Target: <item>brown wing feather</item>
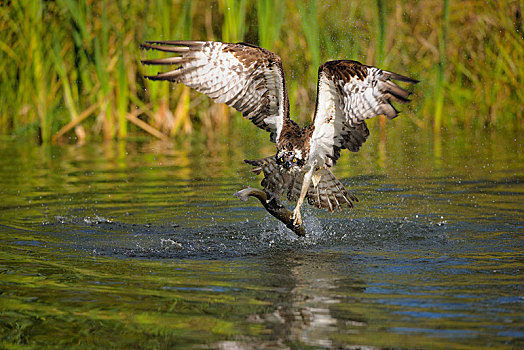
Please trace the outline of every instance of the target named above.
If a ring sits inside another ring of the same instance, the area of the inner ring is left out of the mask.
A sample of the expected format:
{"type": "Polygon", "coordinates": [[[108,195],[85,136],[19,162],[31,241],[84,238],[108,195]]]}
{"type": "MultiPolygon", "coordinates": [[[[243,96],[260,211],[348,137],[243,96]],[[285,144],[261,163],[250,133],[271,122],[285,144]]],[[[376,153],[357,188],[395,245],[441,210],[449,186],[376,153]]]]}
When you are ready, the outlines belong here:
{"type": "Polygon", "coordinates": [[[229,43],[198,41],[155,41],[142,44],[140,48],[178,54],[178,56],[155,59],[146,59],[141,62],[145,65],[174,65],[178,68],[146,77],[151,80],[165,80],[178,83],[182,83],[212,98],[215,102],[224,103],[235,108],[259,127],[271,133],[271,139],[274,143],[278,138],[285,119],[289,119],[289,104],[282,65],[280,57],[272,52],[253,45],[242,43],[233,44],[229,43]]]}

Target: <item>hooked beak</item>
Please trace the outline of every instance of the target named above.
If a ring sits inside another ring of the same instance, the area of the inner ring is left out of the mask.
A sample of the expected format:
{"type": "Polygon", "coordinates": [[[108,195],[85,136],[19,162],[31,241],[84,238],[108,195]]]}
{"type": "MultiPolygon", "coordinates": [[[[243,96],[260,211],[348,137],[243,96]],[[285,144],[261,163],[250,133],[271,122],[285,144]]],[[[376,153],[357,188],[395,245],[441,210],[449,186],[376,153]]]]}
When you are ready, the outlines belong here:
{"type": "Polygon", "coordinates": [[[286,161],[283,162],[282,165],[284,168],[284,169],[289,170],[291,168],[292,164],[291,162],[286,160],[286,161]]]}

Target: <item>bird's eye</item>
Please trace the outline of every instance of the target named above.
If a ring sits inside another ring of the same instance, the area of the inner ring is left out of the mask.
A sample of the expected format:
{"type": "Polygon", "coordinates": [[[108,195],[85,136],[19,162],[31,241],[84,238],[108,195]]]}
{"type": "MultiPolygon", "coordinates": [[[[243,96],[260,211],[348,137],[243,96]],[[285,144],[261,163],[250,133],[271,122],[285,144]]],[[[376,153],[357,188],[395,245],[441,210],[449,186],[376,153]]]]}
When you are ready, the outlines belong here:
{"type": "Polygon", "coordinates": [[[280,157],[279,160],[280,163],[283,163],[284,161],[283,157],[280,157]]]}
{"type": "Polygon", "coordinates": [[[292,160],[293,163],[296,163],[297,162],[297,158],[294,157],[292,160]]]}

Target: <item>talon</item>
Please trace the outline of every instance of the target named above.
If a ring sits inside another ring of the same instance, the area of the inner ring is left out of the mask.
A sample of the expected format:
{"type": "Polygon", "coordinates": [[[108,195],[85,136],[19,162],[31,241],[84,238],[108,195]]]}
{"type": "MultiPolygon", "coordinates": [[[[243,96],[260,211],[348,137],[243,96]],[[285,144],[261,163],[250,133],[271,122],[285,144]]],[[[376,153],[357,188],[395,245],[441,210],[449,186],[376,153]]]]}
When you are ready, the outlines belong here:
{"type": "Polygon", "coordinates": [[[301,226],[302,224],[301,214],[299,209],[298,208],[294,208],[296,209],[293,212],[292,218],[293,220],[293,224],[296,226],[301,226]]]}

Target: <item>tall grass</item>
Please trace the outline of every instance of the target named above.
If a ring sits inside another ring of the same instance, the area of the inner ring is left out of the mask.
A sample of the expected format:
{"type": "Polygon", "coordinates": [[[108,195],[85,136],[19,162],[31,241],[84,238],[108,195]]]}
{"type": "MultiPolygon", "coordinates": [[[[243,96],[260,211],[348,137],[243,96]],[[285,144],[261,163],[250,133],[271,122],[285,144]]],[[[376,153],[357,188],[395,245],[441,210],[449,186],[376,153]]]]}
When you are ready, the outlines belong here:
{"type": "MultiPolygon", "coordinates": [[[[415,90],[415,103],[405,108],[413,110],[411,120],[420,127],[431,129],[466,127],[521,128],[523,123],[524,79],[524,49],[522,33],[522,1],[512,0],[503,2],[470,0],[460,2],[421,0],[417,2],[398,0],[395,7],[382,0],[366,0],[358,2],[299,0],[295,1],[253,0],[219,0],[215,2],[182,0],[156,0],[144,2],[99,0],[21,0],[4,2],[0,6],[0,134],[35,135],[40,142],[121,138],[144,132],[164,139],[200,130],[209,135],[228,127],[230,108],[212,105],[209,100],[183,87],[166,83],[145,81],[141,76],[157,72],[154,68],[141,66],[139,44],[145,40],[204,39],[231,41],[245,40],[276,51],[282,57],[287,74],[292,111],[304,122],[310,119],[316,91],[316,72],[319,64],[328,59],[347,58],[381,66],[422,80],[415,90]]],[[[149,58],[157,53],[147,52],[149,58]]]]}
{"type": "MultiPolygon", "coordinates": [[[[165,82],[154,82],[146,81],[144,84],[146,93],[146,99],[149,103],[145,109],[151,118],[151,124],[156,128],[167,135],[172,136],[182,130],[186,133],[190,133],[192,130],[189,111],[190,99],[188,87],[177,86],[177,94],[171,94],[171,87],[169,83],[165,82]]],[[[169,40],[173,38],[186,39],[191,39],[194,2],[188,0],[184,0],[174,6],[170,0],[155,0],[156,11],[150,12],[151,22],[156,24],[148,28],[146,38],[148,40],[169,40]]],[[[147,67],[144,72],[149,75],[156,74],[156,67],[147,67]]],[[[160,56],[158,53],[148,53],[150,54],[160,56]]]]}
{"type": "Polygon", "coordinates": [[[314,0],[309,0],[307,5],[304,0],[298,0],[296,2],[301,20],[301,28],[307,43],[307,49],[306,55],[310,64],[308,69],[312,72],[311,75],[315,74],[319,65],[321,64],[321,50],[320,33],[317,6],[317,2],[314,0]]]}
{"type": "Polygon", "coordinates": [[[436,133],[440,133],[442,123],[442,119],[444,99],[444,91],[446,63],[446,44],[448,37],[449,15],[449,0],[444,0],[443,5],[443,15],[441,29],[438,36],[439,48],[439,59],[437,71],[437,76],[435,90],[435,105],[434,126],[434,130],[436,133]]]}
{"type": "MultiPolygon", "coordinates": [[[[386,56],[386,21],[387,15],[386,2],[383,0],[376,0],[376,17],[375,21],[376,25],[376,48],[375,60],[376,66],[383,67],[386,56]]],[[[379,152],[379,160],[381,164],[385,164],[386,154],[386,116],[382,115],[379,118],[379,126],[380,128],[378,154],[379,152]]]]}
{"type": "Polygon", "coordinates": [[[376,24],[376,64],[379,66],[383,66],[385,58],[386,52],[386,25],[387,27],[386,20],[387,15],[386,12],[386,2],[383,0],[376,0],[377,14],[375,22],[376,24]]]}
{"type": "Polygon", "coordinates": [[[258,37],[259,45],[269,50],[274,50],[280,37],[282,25],[286,14],[286,5],[284,1],[280,0],[257,0],[258,37]]]}
{"type": "Polygon", "coordinates": [[[223,18],[222,31],[221,36],[223,41],[228,42],[234,42],[243,41],[246,29],[246,19],[248,0],[219,0],[218,2],[220,11],[223,18]]]}

